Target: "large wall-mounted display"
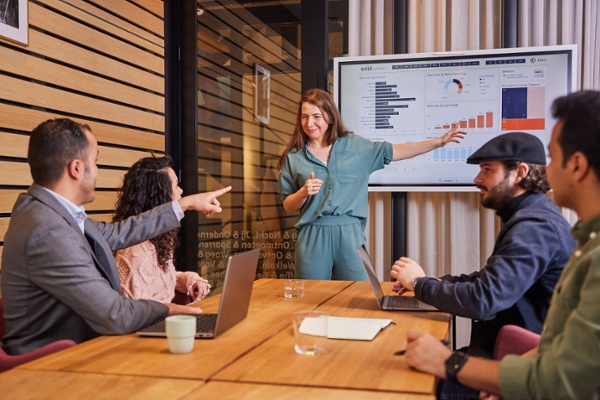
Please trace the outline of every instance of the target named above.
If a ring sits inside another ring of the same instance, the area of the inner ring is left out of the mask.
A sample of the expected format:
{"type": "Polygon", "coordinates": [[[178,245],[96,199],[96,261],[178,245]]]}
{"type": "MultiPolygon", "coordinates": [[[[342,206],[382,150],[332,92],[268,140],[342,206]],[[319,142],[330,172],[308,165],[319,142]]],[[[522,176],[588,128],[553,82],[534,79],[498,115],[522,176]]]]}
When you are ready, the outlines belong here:
{"type": "Polygon", "coordinates": [[[454,124],[459,124],[468,134],[460,144],[453,143],[412,159],[392,163],[385,168],[372,174],[369,184],[372,190],[470,190],[479,167],[465,164],[466,159],[483,144],[495,136],[511,131],[524,131],[537,136],[547,145],[554,123],[550,113],[550,106],[555,98],[576,90],[577,53],[575,45],[457,52],[334,58],[334,96],[345,124],[350,130],[372,140],[399,143],[413,142],[439,137],[454,124]]]}

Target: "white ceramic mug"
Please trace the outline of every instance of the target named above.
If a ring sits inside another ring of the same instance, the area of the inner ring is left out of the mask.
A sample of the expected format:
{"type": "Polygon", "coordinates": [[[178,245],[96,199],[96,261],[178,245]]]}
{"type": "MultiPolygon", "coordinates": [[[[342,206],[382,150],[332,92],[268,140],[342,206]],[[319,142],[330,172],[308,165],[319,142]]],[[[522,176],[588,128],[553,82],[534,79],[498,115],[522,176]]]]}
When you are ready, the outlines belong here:
{"type": "Polygon", "coordinates": [[[177,354],[189,353],[193,350],[195,339],[197,320],[195,316],[189,315],[173,315],[175,316],[170,316],[165,319],[166,333],[170,352],[177,354]]]}

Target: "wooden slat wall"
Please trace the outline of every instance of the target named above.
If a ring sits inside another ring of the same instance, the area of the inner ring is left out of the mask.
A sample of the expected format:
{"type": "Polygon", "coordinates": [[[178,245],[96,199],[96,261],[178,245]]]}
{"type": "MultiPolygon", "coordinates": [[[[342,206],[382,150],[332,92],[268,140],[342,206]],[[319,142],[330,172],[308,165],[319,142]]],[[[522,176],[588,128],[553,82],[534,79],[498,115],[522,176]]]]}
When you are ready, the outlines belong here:
{"type": "Polygon", "coordinates": [[[49,118],[66,117],[90,125],[99,143],[100,149],[96,199],[85,207],[90,217],[99,220],[110,220],[116,200],[115,188],[119,185],[127,168],[141,157],[163,153],[165,149],[164,85],[164,21],[162,0],[33,0],[29,2],[29,46],[23,46],[0,39],[0,255],[13,204],[17,196],[31,184],[31,177],[26,160],[29,132],[41,122],[49,118]]]}

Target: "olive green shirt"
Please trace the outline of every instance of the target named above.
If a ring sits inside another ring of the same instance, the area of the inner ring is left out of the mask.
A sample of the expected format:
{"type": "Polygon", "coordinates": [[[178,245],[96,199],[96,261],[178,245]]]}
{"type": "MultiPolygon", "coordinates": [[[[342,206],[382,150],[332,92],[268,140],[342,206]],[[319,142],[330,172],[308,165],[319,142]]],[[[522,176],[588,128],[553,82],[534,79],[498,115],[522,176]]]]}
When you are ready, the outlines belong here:
{"type": "Polygon", "coordinates": [[[537,355],[529,357],[508,356],[503,359],[500,366],[499,382],[502,394],[505,399],[588,399],[600,396],[600,214],[584,223],[578,222],[571,232],[578,244],[566,266],[556,286],[541,336],[537,355]]]}

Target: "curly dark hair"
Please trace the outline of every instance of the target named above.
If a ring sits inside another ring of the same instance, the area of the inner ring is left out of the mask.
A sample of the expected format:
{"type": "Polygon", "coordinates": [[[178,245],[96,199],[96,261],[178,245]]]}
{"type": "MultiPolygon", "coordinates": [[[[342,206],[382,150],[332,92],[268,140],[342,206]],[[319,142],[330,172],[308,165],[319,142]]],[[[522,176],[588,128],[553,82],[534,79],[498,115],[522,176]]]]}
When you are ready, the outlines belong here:
{"type": "MultiPolygon", "coordinates": [[[[529,170],[528,174],[519,182],[519,186],[527,191],[530,191],[534,193],[544,193],[549,192],[550,186],[547,180],[545,171],[546,167],[542,165],[527,163],[529,170]]],[[[515,170],[521,162],[517,161],[502,161],[505,167],[507,178],[509,172],[515,170]]]]}
{"type": "MultiPolygon", "coordinates": [[[[172,201],[172,182],[166,169],[173,167],[173,160],[169,155],[162,157],[152,157],[142,158],[134,164],[125,175],[122,185],[117,189],[118,199],[116,205],[116,211],[113,217],[113,222],[117,222],[172,201]]],[[[167,262],[172,259],[179,242],[177,228],[151,239],[151,243],[155,246],[157,254],[157,261],[163,269],[167,269],[167,262]]]]}

